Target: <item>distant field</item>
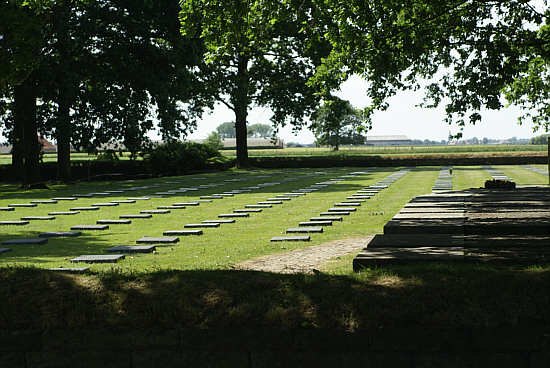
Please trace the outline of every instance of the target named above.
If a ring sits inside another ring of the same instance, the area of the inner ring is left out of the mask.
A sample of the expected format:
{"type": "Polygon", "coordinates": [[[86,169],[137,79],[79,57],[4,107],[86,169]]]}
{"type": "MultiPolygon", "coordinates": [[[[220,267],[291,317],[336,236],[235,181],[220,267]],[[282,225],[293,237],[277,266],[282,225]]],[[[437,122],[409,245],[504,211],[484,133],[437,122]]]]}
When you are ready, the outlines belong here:
{"type": "MultiPolygon", "coordinates": [[[[255,149],[249,150],[249,157],[288,156],[321,156],[358,155],[403,155],[432,154],[464,154],[503,153],[512,152],[516,154],[536,152],[547,152],[547,145],[534,145],[526,144],[524,145],[471,145],[449,146],[409,146],[353,147],[341,147],[339,151],[334,151],[328,148],[296,148],[274,149],[255,149]]],[[[70,160],[77,161],[82,161],[95,160],[98,156],[85,153],[73,153],[70,160]]],[[[43,156],[43,162],[56,162],[57,157],[55,153],[48,153],[43,156]]],[[[11,155],[4,154],[0,156],[0,164],[11,164],[11,155]]],[[[235,150],[222,150],[222,154],[229,157],[233,157],[237,154],[235,150]]],[[[129,159],[129,154],[125,153],[120,159],[125,160],[129,159]]]]}

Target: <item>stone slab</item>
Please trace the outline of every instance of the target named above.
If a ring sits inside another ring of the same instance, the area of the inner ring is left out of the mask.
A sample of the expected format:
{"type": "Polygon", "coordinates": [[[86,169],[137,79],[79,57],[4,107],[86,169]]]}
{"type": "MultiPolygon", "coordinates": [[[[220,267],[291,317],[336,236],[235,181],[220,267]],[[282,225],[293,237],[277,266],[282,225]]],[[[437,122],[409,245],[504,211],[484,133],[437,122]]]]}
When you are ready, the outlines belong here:
{"type": "Polygon", "coordinates": [[[232,211],[236,213],[258,213],[264,211],[261,209],[236,209],[232,211]]]}
{"type": "Polygon", "coordinates": [[[78,199],[75,197],[56,197],[51,199],[54,199],[52,200],[61,201],[73,201],[78,199]]]}
{"type": "Polygon", "coordinates": [[[124,193],[124,190],[108,190],[104,192],[109,193],[116,194],[119,193],[124,193]]]}
{"type": "Polygon", "coordinates": [[[195,201],[191,202],[187,202],[173,203],[173,206],[199,206],[201,202],[195,201]]]}
{"type": "Polygon", "coordinates": [[[371,196],[355,195],[347,197],[346,198],[346,199],[351,200],[357,200],[364,199],[362,200],[369,199],[371,198],[371,196]]]}
{"type": "Polygon", "coordinates": [[[112,219],[103,219],[101,220],[97,220],[96,223],[105,225],[106,224],[131,224],[131,220],[125,219],[118,219],[120,220],[112,219]]]}
{"type": "Polygon", "coordinates": [[[174,206],[157,206],[157,209],[163,210],[164,209],[168,210],[179,209],[184,209],[187,207],[183,206],[178,206],[172,205],[174,206]]]}
{"type": "Polygon", "coordinates": [[[212,228],[219,227],[220,224],[218,223],[199,223],[195,224],[188,224],[184,225],[184,228],[212,228]]]}
{"type": "Polygon", "coordinates": [[[200,196],[200,199],[222,199],[225,197],[218,195],[211,195],[207,196],[200,196]]]}
{"type": "Polygon", "coordinates": [[[106,196],[111,194],[107,192],[92,192],[94,193],[89,193],[93,196],[106,196]]]}
{"type": "Polygon", "coordinates": [[[334,216],[327,215],[327,216],[312,217],[311,216],[310,221],[343,221],[343,218],[340,216],[334,216]]]}
{"type": "Polygon", "coordinates": [[[125,204],[136,203],[136,200],[128,199],[124,200],[114,200],[110,202],[120,204],[125,204]]]}
{"type": "Polygon", "coordinates": [[[107,249],[107,252],[122,253],[150,253],[156,250],[156,246],[152,245],[131,246],[127,245],[122,245],[113,247],[107,249]]]}
{"type": "Polygon", "coordinates": [[[107,225],[76,225],[71,227],[71,230],[105,230],[109,229],[109,226],[107,225]]]}
{"type": "Polygon", "coordinates": [[[143,210],[139,212],[142,214],[166,214],[170,213],[170,210],[143,210]]]}
{"type": "Polygon", "coordinates": [[[373,237],[367,245],[367,249],[376,248],[407,248],[430,247],[463,247],[465,243],[465,239],[463,235],[447,234],[432,234],[425,233],[421,234],[378,234],[373,237]]]}
{"type": "Polygon", "coordinates": [[[309,227],[303,226],[305,227],[292,228],[288,228],[286,231],[286,233],[322,233],[323,231],[323,227],[319,226],[313,227],[309,227]]]}
{"type": "Polygon", "coordinates": [[[179,236],[198,235],[202,235],[203,231],[199,229],[194,229],[196,230],[174,230],[164,231],[163,234],[165,236],[179,236]]]}
{"type": "Polygon", "coordinates": [[[89,198],[93,197],[93,194],[73,194],[73,197],[82,198],[89,198]]]}
{"type": "Polygon", "coordinates": [[[152,215],[150,214],[131,214],[129,215],[120,215],[119,218],[122,219],[139,219],[148,218],[152,218],[152,215]]]}
{"type": "Polygon", "coordinates": [[[137,240],[136,243],[140,244],[144,243],[149,244],[156,244],[175,243],[179,242],[179,238],[176,236],[165,236],[161,237],[143,237],[137,240]]]}
{"type": "Polygon", "coordinates": [[[340,203],[335,203],[334,206],[338,207],[355,206],[361,206],[361,203],[359,202],[338,202],[340,203]]]}
{"type": "Polygon", "coordinates": [[[92,206],[103,207],[111,207],[120,205],[118,203],[110,202],[106,202],[104,203],[96,203],[92,204],[92,206]]]}
{"type": "Polygon", "coordinates": [[[417,219],[421,220],[426,219],[465,219],[465,214],[457,212],[453,212],[449,213],[400,213],[396,214],[393,218],[394,220],[411,219],[417,219]]]}
{"type": "Polygon", "coordinates": [[[22,238],[20,239],[13,239],[2,241],[0,244],[5,245],[27,245],[40,244],[44,244],[48,242],[48,239],[44,238],[22,238]]]}
{"type": "Polygon", "coordinates": [[[347,197],[352,199],[354,200],[346,200],[339,202],[343,204],[348,204],[353,205],[358,203],[361,204],[366,201],[363,199],[362,199],[354,197],[347,197]]]}
{"type": "Polygon", "coordinates": [[[229,223],[235,223],[235,220],[233,219],[221,219],[217,220],[205,220],[201,222],[206,224],[211,223],[218,223],[222,224],[229,223]]]}
{"type": "Polygon", "coordinates": [[[37,236],[44,238],[59,237],[76,237],[82,235],[82,232],[78,231],[69,231],[65,232],[49,232],[41,233],[37,236]]]}
{"type": "Polygon", "coordinates": [[[350,215],[351,212],[347,211],[331,211],[329,212],[324,212],[320,213],[320,216],[325,216],[342,215],[350,215]]]}
{"type": "Polygon", "coordinates": [[[432,220],[416,220],[413,219],[409,220],[389,220],[384,227],[384,234],[445,234],[464,235],[465,233],[464,219],[432,220]]]}
{"type": "Polygon", "coordinates": [[[442,214],[449,213],[465,213],[465,212],[463,207],[459,208],[434,207],[404,207],[398,212],[403,214],[408,213],[438,213],[442,214]]]}
{"type": "Polygon", "coordinates": [[[71,259],[70,261],[74,263],[80,263],[78,262],[89,263],[115,263],[125,258],[125,256],[120,254],[115,254],[117,255],[82,255],[78,257],[71,259]]]}
{"type": "Polygon", "coordinates": [[[10,207],[0,207],[0,211],[14,211],[15,209],[16,208],[10,207]]]}
{"type": "Polygon", "coordinates": [[[34,200],[30,201],[30,203],[35,204],[55,204],[59,201],[51,199],[53,200],[34,200]]]}
{"type": "Polygon", "coordinates": [[[278,200],[274,201],[262,201],[258,202],[258,204],[263,205],[280,204],[284,203],[282,202],[284,201],[278,200]]]}
{"type": "Polygon", "coordinates": [[[75,207],[69,209],[72,211],[92,211],[99,210],[100,207],[94,206],[90,207],[75,207]]]}
{"type": "Polygon", "coordinates": [[[76,273],[84,273],[89,271],[89,267],[71,267],[73,268],[67,267],[68,268],[62,267],[58,267],[60,268],[46,268],[47,271],[57,272],[76,273]]]}
{"type": "Polygon", "coordinates": [[[20,226],[29,224],[29,221],[0,221],[0,226],[4,225],[7,226],[12,225],[16,226],[20,226]]]}
{"type": "Polygon", "coordinates": [[[6,206],[15,208],[20,207],[37,207],[37,204],[33,203],[15,203],[13,204],[9,204],[6,206]]]}
{"type": "Polygon", "coordinates": [[[224,214],[219,214],[218,217],[221,218],[237,218],[248,217],[250,216],[249,213],[228,213],[224,214]]]}
{"type": "Polygon", "coordinates": [[[289,241],[310,241],[310,236],[278,236],[277,237],[273,237],[269,240],[272,242],[289,241]]]}
{"type": "Polygon", "coordinates": [[[307,221],[305,222],[301,222],[300,221],[299,226],[306,226],[304,227],[313,226],[332,226],[332,221],[307,221]]]}
{"type": "Polygon", "coordinates": [[[251,205],[245,205],[246,208],[270,208],[273,206],[269,204],[253,204],[251,205]]]}
{"type": "Polygon", "coordinates": [[[55,216],[26,216],[19,219],[24,220],[54,220],[55,218],[55,216]]]}
{"type": "Polygon", "coordinates": [[[78,211],[58,211],[54,212],[50,212],[47,214],[53,216],[64,215],[75,215],[81,213],[78,211]]]}
{"type": "Polygon", "coordinates": [[[345,207],[341,206],[343,207],[334,208],[330,208],[329,207],[328,212],[342,212],[340,211],[349,212],[353,212],[357,210],[356,208],[352,207],[345,207]]]}
{"type": "Polygon", "coordinates": [[[0,248],[0,254],[3,253],[9,252],[13,250],[9,248],[0,248]]]}
{"type": "Polygon", "coordinates": [[[128,200],[138,201],[139,200],[150,200],[150,197],[129,197],[128,200]]]}
{"type": "Polygon", "coordinates": [[[267,201],[272,202],[289,201],[292,199],[289,197],[277,197],[275,198],[268,198],[267,201]]]}

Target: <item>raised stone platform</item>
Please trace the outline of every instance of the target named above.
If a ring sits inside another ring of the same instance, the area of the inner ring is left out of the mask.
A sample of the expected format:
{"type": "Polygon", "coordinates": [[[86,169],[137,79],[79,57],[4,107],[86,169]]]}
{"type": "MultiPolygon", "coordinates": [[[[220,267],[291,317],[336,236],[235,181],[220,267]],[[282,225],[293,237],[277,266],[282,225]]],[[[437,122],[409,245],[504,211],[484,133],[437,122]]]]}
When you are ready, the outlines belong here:
{"type": "Polygon", "coordinates": [[[78,231],[70,231],[66,232],[50,232],[40,233],[38,236],[42,238],[62,237],[76,237],[82,235],[82,232],[78,231]]]}
{"type": "Polygon", "coordinates": [[[152,245],[145,245],[133,246],[125,245],[121,245],[119,246],[112,247],[108,249],[107,248],[107,252],[122,253],[150,253],[156,250],[156,246],[152,245]]]}
{"type": "Polygon", "coordinates": [[[125,258],[125,256],[123,255],[118,254],[114,255],[82,255],[78,257],[71,259],[70,262],[77,263],[81,262],[86,263],[115,263],[125,258]]]}

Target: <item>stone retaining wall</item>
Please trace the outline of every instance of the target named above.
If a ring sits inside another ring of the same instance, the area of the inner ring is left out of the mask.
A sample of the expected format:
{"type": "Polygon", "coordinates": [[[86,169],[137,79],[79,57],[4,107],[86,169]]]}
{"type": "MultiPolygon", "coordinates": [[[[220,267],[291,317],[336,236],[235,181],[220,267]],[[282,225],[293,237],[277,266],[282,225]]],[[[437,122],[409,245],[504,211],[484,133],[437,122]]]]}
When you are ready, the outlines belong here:
{"type": "Polygon", "coordinates": [[[550,328],[532,328],[478,329],[426,329],[416,328],[388,329],[382,328],[376,331],[346,334],[308,329],[289,331],[271,331],[263,329],[247,330],[191,330],[183,329],[161,330],[58,330],[36,331],[0,331],[0,367],[19,368],[71,367],[126,368],[159,367],[244,367],[249,368],[272,367],[401,367],[546,367],[550,367],[550,328]]]}

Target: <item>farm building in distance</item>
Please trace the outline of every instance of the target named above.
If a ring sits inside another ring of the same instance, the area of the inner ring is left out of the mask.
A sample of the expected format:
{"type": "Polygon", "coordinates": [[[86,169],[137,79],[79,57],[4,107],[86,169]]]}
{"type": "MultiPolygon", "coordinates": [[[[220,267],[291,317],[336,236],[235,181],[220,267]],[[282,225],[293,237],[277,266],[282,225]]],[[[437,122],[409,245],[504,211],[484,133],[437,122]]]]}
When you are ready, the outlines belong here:
{"type": "Polygon", "coordinates": [[[390,135],[388,136],[367,136],[366,142],[365,144],[369,146],[390,146],[407,145],[411,145],[412,141],[408,137],[404,135],[390,135]]]}
{"type": "MultiPolygon", "coordinates": [[[[38,139],[39,144],[40,142],[41,148],[42,146],[41,151],[45,153],[53,153],[57,152],[57,146],[53,144],[49,141],[43,137],[39,136],[38,139]]],[[[11,154],[12,149],[12,145],[10,144],[0,144],[0,154],[11,154]]]]}

